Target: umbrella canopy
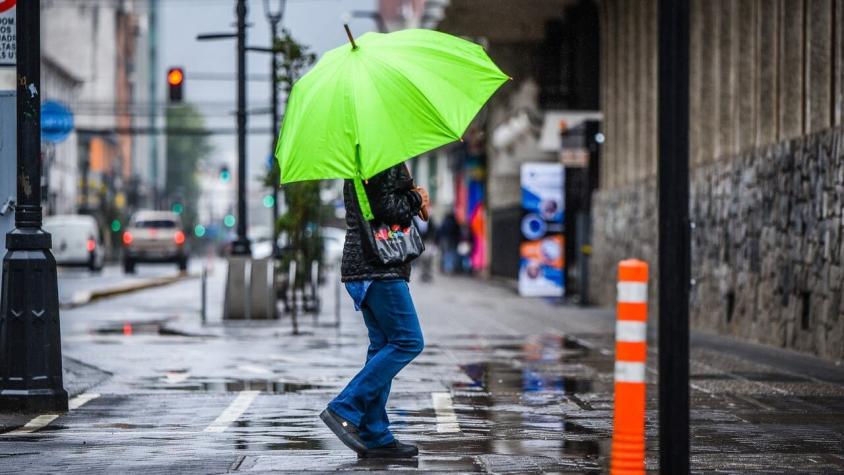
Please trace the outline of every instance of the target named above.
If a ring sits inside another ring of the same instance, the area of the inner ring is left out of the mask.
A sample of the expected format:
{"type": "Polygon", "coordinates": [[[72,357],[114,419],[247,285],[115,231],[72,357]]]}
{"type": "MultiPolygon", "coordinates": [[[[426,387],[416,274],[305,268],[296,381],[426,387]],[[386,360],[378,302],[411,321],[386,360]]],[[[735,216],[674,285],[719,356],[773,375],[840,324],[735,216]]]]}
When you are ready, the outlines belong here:
{"type": "Polygon", "coordinates": [[[306,180],[348,178],[366,179],[404,160],[460,139],[474,117],[489,98],[508,78],[490,59],[481,46],[441,32],[412,28],[387,34],[367,33],[355,41],[356,45],[344,45],[325,53],[317,65],[294,85],[289,98],[275,154],[280,166],[282,183],[306,180]]]}

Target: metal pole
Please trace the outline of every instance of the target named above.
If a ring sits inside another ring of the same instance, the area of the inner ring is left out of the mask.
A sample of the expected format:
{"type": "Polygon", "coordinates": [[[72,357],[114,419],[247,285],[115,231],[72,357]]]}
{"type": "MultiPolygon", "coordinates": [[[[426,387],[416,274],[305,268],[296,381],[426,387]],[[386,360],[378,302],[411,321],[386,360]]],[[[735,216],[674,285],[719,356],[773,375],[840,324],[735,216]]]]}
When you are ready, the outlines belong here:
{"type": "Polygon", "coordinates": [[[17,203],[15,211],[15,229],[6,236],[7,252],[3,262],[2,299],[0,306],[0,412],[14,411],[21,412],[64,411],[68,410],[68,396],[63,387],[61,346],[56,264],[51,252],[51,236],[42,230],[40,135],[40,1],[23,1],[16,6],[17,39],[16,43],[17,71],[17,203]]]}
{"type": "Polygon", "coordinates": [[[298,306],[296,294],[297,261],[295,259],[295,253],[294,257],[290,260],[288,272],[289,300],[290,304],[291,316],[293,331],[293,335],[299,335],[298,324],[298,306]]]}
{"type": "MultiPolygon", "coordinates": [[[[277,71],[278,67],[277,52],[271,52],[271,93],[272,107],[271,105],[273,139],[271,152],[273,155],[276,147],[276,142],[279,132],[279,109],[278,86],[278,75],[277,71]]],[[[277,259],[280,255],[280,250],[278,244],[278,231],[277,224],[280,212],[279,205],[279,192],[280,170],[277,161],[273,158],[272,165],[272,169],[278,172],[273,174],[273,197],[272,218],[273,254],[277,259]]],[[[270,47],[274,49],[280,17],[271,17],[271,40],[270,47]]]]}
{"type": "Polygon", "coordinates": [[[201,273],[201,322],[204,326],[207,321],[207,266],[204,262],[201,273]]]}
{"type": "Polygon", "coordinates": [[[689,474],[689,317],[690,249],[688,137],[689,131],[689,0],[659,0],[658,13],[658,102],[659,152],[658,171],[659,205],[659,403],[660,473],[689,474]]]}
{"type": "Polygon", "coordinates": [[[341,281],[339,278],[335,280],[334,311],[335,315],[335,326],[339,328],[341,319],[341,307],[340,303],[341,293],[341,281]]]}
{"type": "MultiPolygon", "coordinates": [[[[158,18],[159,0],[149,0],[149,72],[148,76],[149,88],[149,101],[154,105],[158,99],[157,87],[159,79],[157,66],[158,54],[158,45],[159,23],[158,18]]],[[[150,137],[150,174],[151,204],[154,209],[159,209],[159,149],[160,141],[158,136],[150,137]]],[[[157,110],[150,114],[149,124],[151,129],[155,130],[157,126],[157,110]]]]}
{"type": "Polygon", "coordinates": [[[250,243],[247,236],[246,169],[246,82],[245,78],[246,68],[246,19],[247,9],[245,0],[237,0],[236,12],[237,16],[237,119],[238,175],[237,186],[238,200],[237,207],[238,211],[237,222],[237,240],[233,243],[232,254],[236,255],[247,256],[251,255],[250,243]]]}

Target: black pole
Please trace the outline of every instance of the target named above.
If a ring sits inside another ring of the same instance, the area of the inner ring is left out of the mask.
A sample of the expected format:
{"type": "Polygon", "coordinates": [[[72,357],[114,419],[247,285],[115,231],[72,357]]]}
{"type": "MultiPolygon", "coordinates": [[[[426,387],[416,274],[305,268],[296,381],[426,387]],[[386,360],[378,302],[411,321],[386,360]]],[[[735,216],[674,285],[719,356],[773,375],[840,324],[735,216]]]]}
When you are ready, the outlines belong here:
{"type": "Polygon", "coordinates": [[[52,238],[42,230],[40,128],[40,1],[23,1],[16,6],[17,39],[16,43],[17,71],[17,203],[15,211],[15,229],[6,236],[7,252],[3,262],[2,294],[0,308],[0,412],[24,412],[67,411],[69,398],[63,387],[61,346],[56,265],[50,250],[52,238]]]}
{"type": "MultiPolygon", "coordinates": [[[[271,154],[275,154],[276,143],[279,132],[279,109],[278,86],[278,61],[277,54],[274,50],[271,54],[271,96],[272,104],[271,108],[273,137],[271,154]]],[[[278,229],[277,225],[280,211],[279,200],[279,192],[280,170],[277,160],[272,159],[273,181],[273,198],[272,217],[273,255],[280,258],[280,250],[278,246],[278,229]]],[[[275,50],[275,44],[280,16],[270,16],[271,32],[271,49],[275,50]]]]}
{"type": "Polygon", "coordinates": [[[236,12],[237,16],[237,117],[238,174],[237,189],[238,198],[237,207],[238,211],[237,222],[237,240],[233,243],[232,254],[247,256],[251,255],[250,243],[247,236],[246,170],[246,83],[245,79],[246,67],[246,46],[245,42],[246,30],[246,17],[247,9],[245,0],[237,0],[236,12]]]}
{"type": "Polygon", "coordinates": [[[689,0],[659,0],[658,13],[658,95],[659,158],[658,165],[659,209],[659,403],[660,473],[689,474],[689,303],[690,269],[689,168],[689,33],[690,29],[689,0]]]}

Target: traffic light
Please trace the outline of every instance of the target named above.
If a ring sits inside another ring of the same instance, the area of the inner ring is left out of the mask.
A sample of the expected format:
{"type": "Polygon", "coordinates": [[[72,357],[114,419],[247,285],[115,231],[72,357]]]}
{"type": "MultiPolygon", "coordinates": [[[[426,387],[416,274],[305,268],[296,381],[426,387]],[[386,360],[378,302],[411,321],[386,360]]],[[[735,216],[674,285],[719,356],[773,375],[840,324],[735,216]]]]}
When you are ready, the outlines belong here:
{"type": "Polygon", "coordinates": [[[225,183],[229,182],[231,178],[231,173],[228,167],[229,166],[223,165],[220,169],[219,176],[221,181],[225,183]]]}
{"type": "Polygon", "coordinates": [[[265,195],[262,201],[264,207],[267,208],[271,208],[273,207],[275,203],[275,199],[273,195],[272,194],[268,194],[266,195],[265,195]]]}
{"type": "Polygon", "coordinates": [[[184,72],[182,68],[177,67],[175,68],[169,68],[167,75],[167,81],[169,88],[169,103],[181,103],[183,99],[184,72]]]}
{"type": "Polygon", "coordinates": [[[171,207],[171,211],[174,213],[178,215],[182,214],[184,210],[184,206],[181,202],[177,201],[172,203],[171,207]]]}

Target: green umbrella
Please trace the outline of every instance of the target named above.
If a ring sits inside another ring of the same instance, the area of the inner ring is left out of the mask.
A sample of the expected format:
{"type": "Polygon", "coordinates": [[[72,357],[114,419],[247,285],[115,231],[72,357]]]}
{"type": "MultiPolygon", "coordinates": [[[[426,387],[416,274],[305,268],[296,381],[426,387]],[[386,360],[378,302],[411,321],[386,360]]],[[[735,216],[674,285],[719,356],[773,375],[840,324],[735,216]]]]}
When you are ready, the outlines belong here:
{"type": "Polygon", "coordinates": [[[409,29],[386,34],[368,33],[355,40],[349,35],[352,44],[339,47],[325,53],[317,65],[294,85],[289,98],[275,154],[279,162],[282,183],[320,179],[355,179],[364,214],[372,219],[360,182],[404,160],[460,139],[474,117],[490,97],[508,78],[490,59],[481,46],[444,33],[421,29],[409,29]]]}

